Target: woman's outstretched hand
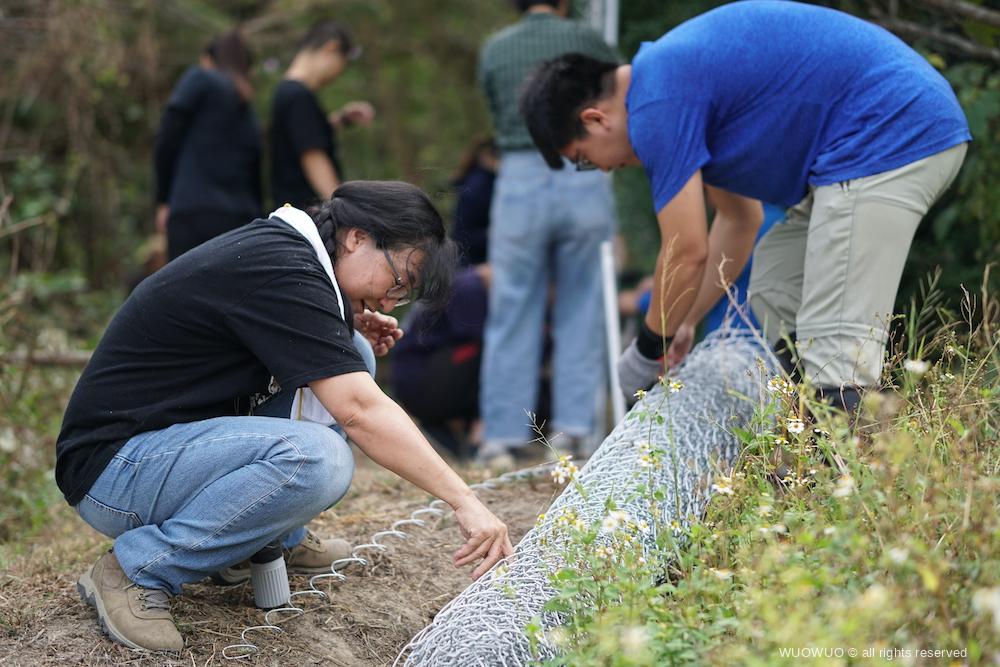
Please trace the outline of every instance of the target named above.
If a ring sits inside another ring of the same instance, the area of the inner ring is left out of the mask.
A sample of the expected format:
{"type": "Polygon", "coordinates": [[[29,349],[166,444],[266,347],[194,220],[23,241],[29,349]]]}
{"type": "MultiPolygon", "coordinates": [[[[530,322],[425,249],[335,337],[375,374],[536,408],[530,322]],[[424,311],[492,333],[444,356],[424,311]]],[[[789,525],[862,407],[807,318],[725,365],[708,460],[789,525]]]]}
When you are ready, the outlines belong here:
{"type": "Polygon", "coordinates": [[[467,501],[455,508],[455,514],[462,534],[467,542],[452,556],[456,567],[482,560],[472,573],[472,578],[477,579],[500,560],[513,554],[513,548],[509,538],[507,526],[494,515],[474,496],[470,496],[467,501]]]}

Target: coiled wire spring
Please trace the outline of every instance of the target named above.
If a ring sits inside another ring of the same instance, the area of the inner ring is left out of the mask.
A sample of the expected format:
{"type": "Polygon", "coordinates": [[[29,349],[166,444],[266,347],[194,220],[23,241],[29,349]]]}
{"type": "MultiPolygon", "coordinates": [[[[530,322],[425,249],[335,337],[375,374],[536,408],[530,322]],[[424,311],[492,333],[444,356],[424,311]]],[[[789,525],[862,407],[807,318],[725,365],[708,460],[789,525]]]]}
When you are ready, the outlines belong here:
{"type": "MultiPolygon", "coordinates": [[[[287,605],[266,611],[263,624],[248,626],[241,631],[240,642],[225,646],[221,654],[225,660],[249,660],[260,648],[247,637],[250,633],[268,631],[278,633],[286,632],[277,624],[305,614],[305,609],[293,603],[297,599],[313,596],[323,599],[329,599],[329,595],[317,587],[317,583],[325,581],[345,581],[349,577],[342,571],[351,565],[368,566],[369,562],[362,554],[385,552],[388,548],[383,542],[388,539],[405,540],[412,536],[402,528],[426,528],[430,522],[444,518],[451,510],[447,503],[437,498],[426,506],[410,513],[409,517],[396,521],[386,530],[378,531],[372,535],[369,542],[355,546],[350,557],[337,560],[332,563],[330,572],[313,575],[308,579],[308,589],[292,592],[287,605]]],[[[548,476],[556,462],[551,462],[525,469],[505,473],[497,477],[469,486],[474,491],[494,490],[500,486],[548,476]]]]}

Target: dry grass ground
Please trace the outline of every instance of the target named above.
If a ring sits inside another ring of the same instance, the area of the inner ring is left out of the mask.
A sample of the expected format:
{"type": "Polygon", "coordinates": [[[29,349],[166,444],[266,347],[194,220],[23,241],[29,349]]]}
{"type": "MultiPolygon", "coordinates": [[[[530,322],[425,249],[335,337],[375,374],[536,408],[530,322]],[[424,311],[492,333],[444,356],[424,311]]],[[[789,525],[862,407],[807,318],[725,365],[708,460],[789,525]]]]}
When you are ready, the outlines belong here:
{"type": "MultiPolygon", "coordinates": [[[[79,600],[74,586],[77,578],[111,543],[88,527],[64,503],[53,506],[47,527],[0,575],[0,665],[206,665],[226,663],[221,654],[227,645],[239,643],[242,628],[263,623],[263,614],[252,606],[252,590],[246,584],[227,589],[204,583],[191,585],[172,604],[172,612],[187,645],[179,659],[133,651],[113,643],[99,632],[95,612],[79,600]]],[[[348,581],[326,585],[331,595],[326,601],[310,595],[300,599],[306,614],[280,623],[286,632],[256,631],[247,636],[261,649],[248,662],[259,665],[315,664],[358,667],[390,664],[412,635],[427,624],[436,612],[469,584],[471,568],[455,569],[449,557],[462,541],[452,518],[446,518],[433,527],[415,528],[411,540],[390,542],[394,548],[365,567],[348,570],[348,581]]],[[[428,496],[361,457],[352,491],[337,507],[316,518],[311,527],[322,536],[339,535],[359,544],[427,503],[428,496]]],[[[483,499],[510,527],[515,545],[558,492],[549,482],[527,482],[482,492],[483,499]]],[[[292,578],[292,590],[307,589],[307,579],[292,578]]]]}

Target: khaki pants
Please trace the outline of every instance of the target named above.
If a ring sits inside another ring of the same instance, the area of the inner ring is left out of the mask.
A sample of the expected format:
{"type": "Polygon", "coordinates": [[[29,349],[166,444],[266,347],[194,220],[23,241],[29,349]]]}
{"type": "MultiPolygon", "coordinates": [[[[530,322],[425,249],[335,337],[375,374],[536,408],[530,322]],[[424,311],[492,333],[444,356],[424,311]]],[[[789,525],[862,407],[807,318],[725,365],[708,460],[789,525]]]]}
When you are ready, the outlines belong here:
{"type": "Polygon", "coordinates": [[[769,341],[773,344],[795,331],[805,378],[818,387],[840,387],[844,385],[873,386],[878,384],[894,301],[912,238],[923,216],[956,177],[966,153],[967,144],[962,144],[891,171],[836,184],[811,188],[806,198],[788,211],[785,223],[775,225],[759,243],[754,253],[749,286],[749,302],[769,341]]]}

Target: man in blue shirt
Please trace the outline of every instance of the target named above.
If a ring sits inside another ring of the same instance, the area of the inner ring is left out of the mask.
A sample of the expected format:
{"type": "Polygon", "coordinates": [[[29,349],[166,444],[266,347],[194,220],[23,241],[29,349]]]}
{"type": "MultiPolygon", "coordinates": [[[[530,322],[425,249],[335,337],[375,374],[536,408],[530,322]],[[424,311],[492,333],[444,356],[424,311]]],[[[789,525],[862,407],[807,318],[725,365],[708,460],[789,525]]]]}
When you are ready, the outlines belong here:
{"type": "Polygon", "coordinates": [[[880,377],[888,322],[910,243],[921,218],[957,175],[971,137],[962,110],[946,81],[920,56],[886,30],[832,9],[775,0],[751,0],[717,8],[681,25],[641,49],[630,67],[571,54],[549,62],[538,70],[522,96],[521,108],[533,138],[552,169],[560,169],[563,157],[605,170],[642,164],[650,180],[662,238],[653,297],[641,334],[618,361],[623,388],[628,393],[650,386],[663,371],[663,355],[680,356],[687,351],[668,348],[679,327],[701,319],[722,292],[718,266],[729,281],[738,275],[749,257],[762,216],[760,199],[789,207],[785,221],[768,232],[756,250],[750,280],[750,305],[771,344],[797,339],[794,355],[808,380],[847,409],[857,406],[858,389],[876,385],[880,377]],[[711,229],[707,228],[704,193],[706,189],[717,210],[711,229]]]}

